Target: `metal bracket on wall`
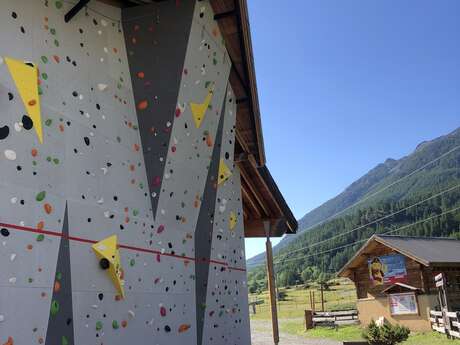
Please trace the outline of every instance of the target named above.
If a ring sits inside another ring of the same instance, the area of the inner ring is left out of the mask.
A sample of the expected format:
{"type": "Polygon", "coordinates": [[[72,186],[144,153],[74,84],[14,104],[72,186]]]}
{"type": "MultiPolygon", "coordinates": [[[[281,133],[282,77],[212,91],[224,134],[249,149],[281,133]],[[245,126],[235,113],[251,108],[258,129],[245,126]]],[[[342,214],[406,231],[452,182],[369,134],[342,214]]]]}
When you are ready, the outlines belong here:
{"type": "Polygon", "coordinates": [[[89,0],[80,0],[75,6],[66,13],[64,19],[66,23],[70,22],[71,19],[84,7],[91,1],[89,0]]]}

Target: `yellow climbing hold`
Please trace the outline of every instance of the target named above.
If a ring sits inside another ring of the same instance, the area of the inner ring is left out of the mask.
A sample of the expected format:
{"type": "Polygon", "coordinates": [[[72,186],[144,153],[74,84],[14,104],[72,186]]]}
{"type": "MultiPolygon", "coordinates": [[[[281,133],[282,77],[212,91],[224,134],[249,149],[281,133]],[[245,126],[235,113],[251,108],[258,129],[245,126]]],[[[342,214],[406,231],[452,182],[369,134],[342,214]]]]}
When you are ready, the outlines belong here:
{"type": "Polygon", "coordinates": [[[200,128],[202,122],[204,118],[206,112],[210,104],[212,98],[213,92],[213,87],[211,87],[203,103],[199,103],[199,104],[191,102],[190,107],[195,124],[197,128],[200,128]]]}
{"type": "Polygon", "coordinates": [[[43,143],[43,136],[41,118],[41,114],[40,101],[38,87],[38,68],[34,65],[17,60],[5,57],[5,61],[19,93],[29,117],[31,118],[40,143],[43,143]]]}
{"type": "Polygon", "coordinates": [[[218,185],[219,185],[226,181],[232,174],[232,173],[225,163],[223,159],[221,159],[219,164],[219,168],[218,185]]]}
{"type": "Polygon", "coordinates": [[[101,268],[108,270],[108,273],[119,294],[124,298],[124,288],[123,271],[121,266],[120,257],[119,251],[117,245],[117,235],[113,235],[93,245],[92,247],[100,263],[101,268]]]}
{"type": "Polygon", "coordinates": [[[233,231],[237,223],[237,216],[235,212],[233,211],[230,212],[229,223],[229,227],[231,231],[233,231]]]}

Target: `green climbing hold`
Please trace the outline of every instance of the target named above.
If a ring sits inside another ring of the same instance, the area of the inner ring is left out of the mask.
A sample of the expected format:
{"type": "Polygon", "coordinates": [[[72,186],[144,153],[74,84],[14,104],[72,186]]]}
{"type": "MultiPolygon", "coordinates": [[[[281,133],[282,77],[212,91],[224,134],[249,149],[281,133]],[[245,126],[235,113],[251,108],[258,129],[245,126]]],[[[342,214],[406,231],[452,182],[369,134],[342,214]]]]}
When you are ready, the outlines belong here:
{"type": "Polygon", "coordinates": [[[58,165],[60,161],[59,160],[58,158],[54,158],[53,161],[54,164],[58,165]]]}
{"type": "Polygon", "coordinates": [[[50,310],[51,316],[56,316],[58,314],[60,307],[59,303],[55,300],[54,299],[51,303],[51,308],[50,310]]]}
{"type": "Polygon", "coordinates": [[[48,58],[45,56],[41,56],[41,58],[42,62],[46,64],[48,62],[48,58]]]}
{"type": "Polygon", "coordinates": [[[52,28],[51,27],[50,32],[53,36],[54,35],[56,34],[56,29],[52,28]]]}
{"type": "Polygon", "coordinates": [[[113,320],[112,324],[112,328],[114,329],[118,329],[119,328],[119,324],[117,320],[113,320]]]}
{"type": "Polygon", "coordinates": [[[102,321],[97,321],[96,324],[96,330],[98,331],[102,330],[103,326],[103,325],[102,321]]]}
{"type": "Polygon", "coordinates": [[[55,5],[57,9],[61,9],[63,5],[62,1],[57,1],[56,0],[55,5]]]}
{"type": "Polygon", "coordinates": [[[43,241],[45,237],[44,234],[41,234],[37,235],[36,241],[38,242],[42,242],[43,241]]]}
{"type": "Polygon", "coordinates": [[[42,73],[42,75],[41,75],[43,80],[47,80],[48,78],[48,77],[47,73],[42,73]]]}
{"type": "Polygon", "coordinates": [[[61,345],[69,345],[69,342],[66,336],[62,336],[61,341],[61,345]]]}
{"type": "Polygon", "coordinates": [[[58,47],[59,47],[59,41],[55,39],[54,42],[55,46],[58,47]]]}
{"type": "Polygon", "coordinates": [[[52,119],[48,119],[45,121],[45,125],[49,127],[49,125],[50,127],[52,123],[52,119]]]}
{"type": "Polygon", "coordinates": [[[44,200],[46,196],[46,192],[44,191],[39,192],[36,196],[36,201],[40,202],[44,200]]]}
{"type": "Polygon", "coordinates": [[[131,267],[135,265],[135,259],[131,259],[129,264],[130,264],[131,267]]]}
{"type": "Polygon", "coordinates": [[[139,214],[139,210],[135,209],[133,209],[133,216],[137,216],[139,214]]]}
{"type": "Polygon", "coordinates": [[[61,272],[57,272],[56,275],[56,280],[61,280],[62,278],[62,273],[61,272]]]}

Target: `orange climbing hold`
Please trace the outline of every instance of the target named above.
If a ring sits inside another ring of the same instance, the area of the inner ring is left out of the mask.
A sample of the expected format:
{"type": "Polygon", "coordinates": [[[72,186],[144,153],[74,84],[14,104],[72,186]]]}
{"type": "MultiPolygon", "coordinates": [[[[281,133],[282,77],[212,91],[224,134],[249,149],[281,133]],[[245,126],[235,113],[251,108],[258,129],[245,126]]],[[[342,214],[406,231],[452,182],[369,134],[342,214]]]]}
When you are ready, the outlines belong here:
{"type": "Polygon", "coordinates": [[[183,324],[179,326],[178,332],[181,333],[188,331],[191,327],[189,324],[183,324]]]}
{"type": "Polygon", "coordinates": [[[56,280],[54,284],[54,292],[59,292],[61,288],[61,286],[60,282],[56,280]]]}
{"type": "Polygon", "coordinates": [[[139,102],[137,108],[140,110],[145,110],[148,106],[148,101],[146,100],[142,100],[144,101],[139,102]]]}
{"type": "Polygon", "coordinates": [[[53,208],[49,203],[45,203],[44,205],[44,209],[47,214],[51,214],[53,210],[53,208]]]}
{"type": "Polygon", "coordinates": [[[34,147],[31,151],[31,153],[32,157],[36,157],[38,154],[38,150],[35,148],[34,147]]]}

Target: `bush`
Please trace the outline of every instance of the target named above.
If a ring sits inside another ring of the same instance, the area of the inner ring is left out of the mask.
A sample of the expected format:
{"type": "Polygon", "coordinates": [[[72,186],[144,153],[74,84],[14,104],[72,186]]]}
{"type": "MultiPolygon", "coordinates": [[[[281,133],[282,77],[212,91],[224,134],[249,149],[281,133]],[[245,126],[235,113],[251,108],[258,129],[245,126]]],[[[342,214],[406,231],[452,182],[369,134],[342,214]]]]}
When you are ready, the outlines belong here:
{"type": "Polygon", "coordinates": [[[370,345],[395,345],[408,339],[410,332],[408,328],[401,326],[397,325],[393,326],[388,324],[384,324],[384,325],[380,327],[372,320],[371,322],[364,332],[363,337],[368,341],[370,345]]]}

